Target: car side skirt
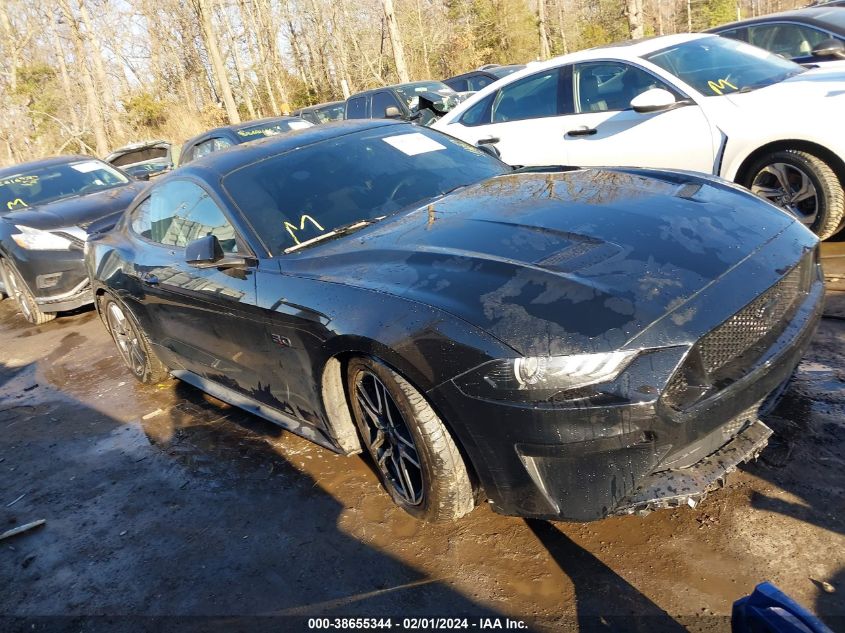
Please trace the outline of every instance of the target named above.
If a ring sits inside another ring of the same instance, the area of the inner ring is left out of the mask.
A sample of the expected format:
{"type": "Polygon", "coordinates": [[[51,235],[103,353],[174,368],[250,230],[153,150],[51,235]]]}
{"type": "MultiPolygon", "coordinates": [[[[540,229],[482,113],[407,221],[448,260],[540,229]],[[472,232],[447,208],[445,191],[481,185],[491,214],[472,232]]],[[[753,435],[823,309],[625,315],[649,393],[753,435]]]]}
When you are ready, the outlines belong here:
{"type": "Polygon", "coordinates": [[[207,379],[187,370],[172,370],[171,373],[174,377],[187,383],[230,405],[237,407],[262,418],[334,452],[344,454],[326,435],[319,430],[298,420],[293,417],[275,409],[271,408],[248,396],[218,383],[207,379]]]}

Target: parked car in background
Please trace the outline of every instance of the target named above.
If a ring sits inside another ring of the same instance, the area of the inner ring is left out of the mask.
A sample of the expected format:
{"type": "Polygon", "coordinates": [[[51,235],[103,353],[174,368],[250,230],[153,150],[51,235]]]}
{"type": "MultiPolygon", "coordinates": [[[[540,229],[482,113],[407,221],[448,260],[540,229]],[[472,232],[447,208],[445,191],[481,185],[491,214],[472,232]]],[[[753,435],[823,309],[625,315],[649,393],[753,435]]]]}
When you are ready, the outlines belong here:
{"type": "Polygon", "coordinates": [[[105,157],[104,161],[117,167],[134,177],[147,178],[156,176],[172,169],[174,165],[171,143],[163,140],[155,140],[133,143],[117,149],[105,157]]]}
{"type": "Polygon", "coordinates": [[[777,13],[726,24],[709,30],[709,32],[749,43],[801,64],[829,65],[845,71],[845,11],[843,7],[827,5],[777,13]]]}
{"type": "Polygon", "coordinates": [[[442,82],[436,81],[420,81],[383,87],[354,94],[346,100],[344,119],[355,119],[385,118],[416,122],[425,125],[431,124],[434,120],[459,103],[461,98],[455,91],[442,82]]]}
{"type": "Polygon", "coordinates": [[[445,84],[457,92],[475,92],[498,80],[499,79],[519,70],[525,68],[525,65],[516,65],[496,66],[494,65],[459,75],[443,80],[445,84]]]}
{"type": "Polygon", "coordinates": [[[789,378],[815,332],[824,293],[814,236],[794,218],[730,183],[689,173],[628,169],[539,169],[519,172],[447,135],[423,127],[390,121],[348,121],[311,129],[204,158],[159,179],[136,200],[112,232],[90,238],[86,258],[101,314],[125,363],[140,381],[159,381],[169,374],[344,455],[367,450],[385,488],[398,505],[422,520],[451,520],[471,511],[478,497],[505,514],[585,520],[664,507],[695,505],[739,463],[760,453],[771,432],[756,416],[759,404],[789,378]]]}
{"type": "Polygon", "coordinates": [[[179,161],[180,166],[206,155],[226,148],[231,146],[310,127],[311,123],[299,117],[291,116],[283,116],[250,121],[239,124],[216,128],[205,132],[186,141],[183,146],[179,161]]]}
{"type": "Polygon", "coordinates": [[[585,166],[618,165],[684,169],[717,175],[750,188],[753,192],[786,209],[823,239],[837,232],[845,210],[845,126],[841,125],[845,102],[842,75],[819,69],[811,70],[750,45],[714,35],[682,34],[582,51],[529,67],[481,90],[434,123],[434,127],[472,144],[496,145],[503,160],[513,165],[563,164],[585,166]]]}
{"type": "Polygon", "coordinates": [[[91,303],[93,299],[88,275],[83,262],[83,248],[88,234],[111,228],[144,184],[102,161],[86,156],[61,156],[17,165],[0,170],[0,279],[5,292],[17,302],[25,319],[34,324],[43,324],[55,318],[57,312],[71,310],[91,303]]]}
{"type": "Polygon", "coordinates": [[[293,112],[291,116],[297,116],[315,125],[344,119],[345,101],[337,101],[305,107],[293,112]]]}

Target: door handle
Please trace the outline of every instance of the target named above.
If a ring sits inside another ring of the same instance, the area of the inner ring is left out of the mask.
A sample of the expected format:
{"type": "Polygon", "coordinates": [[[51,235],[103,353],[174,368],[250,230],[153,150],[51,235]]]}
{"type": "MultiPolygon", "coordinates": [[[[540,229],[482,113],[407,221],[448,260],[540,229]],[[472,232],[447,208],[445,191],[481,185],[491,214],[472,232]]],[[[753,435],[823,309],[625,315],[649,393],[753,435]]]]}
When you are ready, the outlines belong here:
{"type": "Polygon", "coordinates": [[[140,280],[144,283],[148,285],[155,286],[160,284],[159,280],[157,276],[153,274],[149,273],[144,273],[140,276],[140,280]]]}
{"type": "Polygon", "coordinates": [[[588,136],[593,135],[597,133],[597,129],[585,126],[581,126],[575,129],[567,131],[566,133],[567,136],[588,136]]]}
{"type": "Polygon", "coordinates": [[[491,144],[495,144],[500,142],[500,138],[492,136],[480,139],[479,139],[476,144],[479,145],[491,144]]]}

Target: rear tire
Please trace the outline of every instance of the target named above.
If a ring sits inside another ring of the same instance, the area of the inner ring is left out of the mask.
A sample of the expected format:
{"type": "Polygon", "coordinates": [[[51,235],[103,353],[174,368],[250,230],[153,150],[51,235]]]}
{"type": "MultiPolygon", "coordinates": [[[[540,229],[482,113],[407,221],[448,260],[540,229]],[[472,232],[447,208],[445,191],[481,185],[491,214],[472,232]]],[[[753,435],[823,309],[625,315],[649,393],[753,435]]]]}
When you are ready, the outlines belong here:
{"type": "Polygon", "coordinates": [[[115,343],[118,353],[125,364],[139,382],[146,384],[162,382],[168,378],[169,374],[168,370],[153,351],[149,340],[131,311],[110,295],[103,295],[97,299],[107,328],[115,343]]]}
{"type": "Polygon", "coordinates": [[[834,235],[839,229],[845,213],[845,193],[841,182],[829,164],[817,156],[808,152],[789,149],[773,152],[762,157],[749,166],[742,184],[762,198],[787,210],[812,231],[822,240],[834,235]]]}
{"type": "Polygon", "coordinates": [[[48,323],[56,318],[56,313],[52,312],[43,312],[36,302],[25,283],[15,269],[4,260],[0,260],[0,273],[3,277],[3,283],[10,297],[16,300],[22,315],[29,323],[36,325],[42,325],[48,323]]]}
{"type": "Polygon", "coordinates": [[[449,432],[420,392],[388,366],[373,358],[354,358],[348,363],[347,384],[353,415],[365,445],[374,461],[382,483],[396,504],[417,519],[430,522],[452,521],[470,512],[475,504],[473,486],[461,454],[449,432]]]}

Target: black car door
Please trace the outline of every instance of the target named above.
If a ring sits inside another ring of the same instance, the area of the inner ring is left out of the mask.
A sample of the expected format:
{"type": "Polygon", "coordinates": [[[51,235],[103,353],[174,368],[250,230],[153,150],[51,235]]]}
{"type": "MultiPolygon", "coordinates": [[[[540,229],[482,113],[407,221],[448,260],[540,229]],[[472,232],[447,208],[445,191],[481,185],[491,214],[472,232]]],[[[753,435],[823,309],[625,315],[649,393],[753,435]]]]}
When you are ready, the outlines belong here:
{"type": "Polygon", "coordinates": [[[159,347],[171,368],[190,371],[251,395],[258,387],[254,339],[265,335],[256,307],[255,269],[251,265],[232,268],[197,268],[185,262],[185,246],[192,240],[209,235],[217,236],[225,253],[244,256],[246,247],[217,200],[198,183],[187,179],[171,180],[152,190],[148,205],[148,219],[139,216],[133,219],[133,231],[140,240],[134,259],[134,271],[154,343],[159,347]]]}

